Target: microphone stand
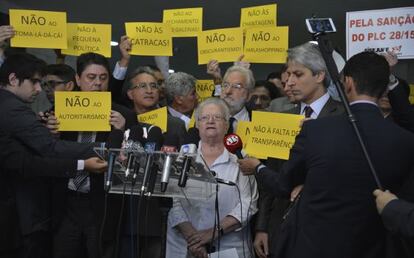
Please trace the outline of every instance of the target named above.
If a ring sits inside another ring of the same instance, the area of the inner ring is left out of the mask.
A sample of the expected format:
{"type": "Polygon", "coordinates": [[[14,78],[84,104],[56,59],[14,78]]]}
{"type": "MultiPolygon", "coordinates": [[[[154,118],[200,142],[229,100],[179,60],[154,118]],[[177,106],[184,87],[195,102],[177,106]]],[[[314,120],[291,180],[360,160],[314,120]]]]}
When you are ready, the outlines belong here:
{"type": "Polygon", "coordinates": [[[364,141],[359,130],[356,118],[352,112],[347,98],[343,90],[343,87],[340,81],[338,72],[337,67],[333,59],[332,54],[333,50],[329,44],[329,39],[325,39],[326,35],[324,32],[319,32],[312,35],[313,39],[318,42],[319,49],[326,64],[329,73],[341,100],[344,107],[349,120],[353,128],[363,152],[364,156],[368,163],[371,173],[373,176],[376,184],[379,189],[383,190],[383,187],[379,179],[376,171],[369,154],[364,141]]]}

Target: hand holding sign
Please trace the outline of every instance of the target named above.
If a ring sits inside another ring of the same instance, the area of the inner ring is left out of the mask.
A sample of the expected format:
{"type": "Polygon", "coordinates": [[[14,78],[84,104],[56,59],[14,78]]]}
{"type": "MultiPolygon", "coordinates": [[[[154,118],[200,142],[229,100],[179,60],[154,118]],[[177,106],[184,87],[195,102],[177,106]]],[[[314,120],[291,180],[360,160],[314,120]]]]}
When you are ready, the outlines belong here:
{"type": "Polygon", "coordinates": [[[120,130],[124,130],[125,129],[125,125],[126,121],[124,117],[123,117],[121,113],[117,112],[118,111],[111,110],[110,119],[109,121],[112,126],[116,129],[120,130]]]}
{"type": "Polygon", "coordinates": [[[13,27],[12,26],[4,25],[0,27],[0,46],[2,45],[1,42],[5,41],[5,40],[9,39],[15,35],[15,31],[13,27]]]}
{"type": "Polygon", "coordinates": [[[222,78],[221,74],[221,70],[219,64],[219,62],[217,60],[213,59],[214,60],[210,60],[207,65],[207,74],[211,75],[214,79],[215,80],[217,80],[222,78]]]}
{"type": "Polygon", "coordinates": [[[241,66],[247,69],[251,68],[250,67],[250,63],[246,61],[242,61],[245,55],[243,54],[239,56],[237,60],[237,61],[234,62],[234,65],[237,66],[241,66]]]}
{"type": "Polygon", "coordinates": [[[128,36],[124,35],[122,35],[119,43],[119,47],[121,55],[121,59],[119,63],[120,66],[123,67],[127,67],[129,63],[130,57],[130,52],[132,48],[132,43],[128,36]]]}

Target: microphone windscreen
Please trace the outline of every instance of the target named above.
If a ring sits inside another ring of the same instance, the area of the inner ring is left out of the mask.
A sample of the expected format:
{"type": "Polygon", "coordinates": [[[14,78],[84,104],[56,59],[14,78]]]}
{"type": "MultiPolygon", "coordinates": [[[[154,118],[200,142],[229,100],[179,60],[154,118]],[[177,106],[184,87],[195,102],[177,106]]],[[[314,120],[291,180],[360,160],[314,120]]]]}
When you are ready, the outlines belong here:
{"type": "Polygon", "coordinates": [[[224,137],[224,145],[229,152],[235,154],[238,152],[236,151],[241,151],[243,147],[243,144],[241,138],[236,134],[229,134],[224,137]]]}
{"type": "Polygon", "coordinates": [[[169,146],[173,147],[178,148],[179,144],[179,138],[177,137],[166,137],[164,140],[163,147],[165,146],[169,146]]]}
{"type": "Polygon", "coordinates": [[[149,130],[147,140],[146,138],[146,142],[151,143],[155,143],[155,151],[161,150],[160,149],[163,143],[163,136],[162,132],[160,128],[156,126],[152,126],[149,130]]]}
{"type": "Polygon", "coordinates": [[[124,137],[124,132],[121,130],[112,130],[110,133],[106,144],[107,148],[121,148],[124,137]]]}
{"type": "Polygon", "coordinates": [[[142,143],[143,141],[143,128],[139,125],[135,125],[137,126],[133,126],[130,130],[129,136],[128,140],[132,140],[134,142],[138,142],[142,143]]]}
{"type": "Polygon", "coordinates": [[[196,128],[194,127],[189,129],[184,139],[183,145],[184,144],[194,144],[198,146],[198,144],[200,140],[199,134],[199,130],[196,128]]]}

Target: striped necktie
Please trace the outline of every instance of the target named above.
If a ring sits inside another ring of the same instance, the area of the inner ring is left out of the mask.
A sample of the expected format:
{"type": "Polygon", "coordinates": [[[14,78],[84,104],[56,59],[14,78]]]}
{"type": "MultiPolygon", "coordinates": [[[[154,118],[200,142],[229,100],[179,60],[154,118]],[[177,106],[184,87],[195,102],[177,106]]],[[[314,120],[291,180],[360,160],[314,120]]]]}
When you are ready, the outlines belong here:
{"type": "MultiPolygon", "coordinates": [[[[76,191],[85,183],[87,178],[88,178],[89,174],[87,171],[83,170],[80,171],[79,170],[76,176],[73,180],[73,182],[75,186],[76,191]]],[[[83,132],[81,136],[81,142],[84,143],[89,143],[93,142],[93,133],[91,132],[83,132]]]]}

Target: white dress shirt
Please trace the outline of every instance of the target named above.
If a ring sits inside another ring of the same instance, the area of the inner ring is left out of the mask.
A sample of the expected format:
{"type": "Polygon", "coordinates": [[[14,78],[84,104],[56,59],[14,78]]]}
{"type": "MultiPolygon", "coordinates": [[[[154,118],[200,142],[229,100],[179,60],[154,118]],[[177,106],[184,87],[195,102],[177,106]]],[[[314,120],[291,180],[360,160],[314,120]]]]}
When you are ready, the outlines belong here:
{"type": "Polygon", "coordinates": [[[304,110],[306,106],[310,106],[311,107],[313,111],[310,117],[311,118],[316,119],[319,115],[322,109],[325,105],[329,99],[330,97],[329,93],[325,93],[324,95],[319,98],[309,105],[302,102],[301,103],[301,107],[300,114],[303,114],[304,116],[304,110]]]}
{"type": "Polygon", "coordinates": [[[233,123],[233,131],[235,132],[237,131],[237,127],[238,121],[250,121],[250,117],[248,112],[246,108],[247,107],[243,107],[240,111],[233,116],[236,120],[233,123]]]}
{"type": "Polygon", "coordinates": [[[168,110],[171,115],[180,119],[185,123],[186,129],[188,129],[191,118],[179,112],[173,108],[169,106],[168,105],[168,110]]]}

